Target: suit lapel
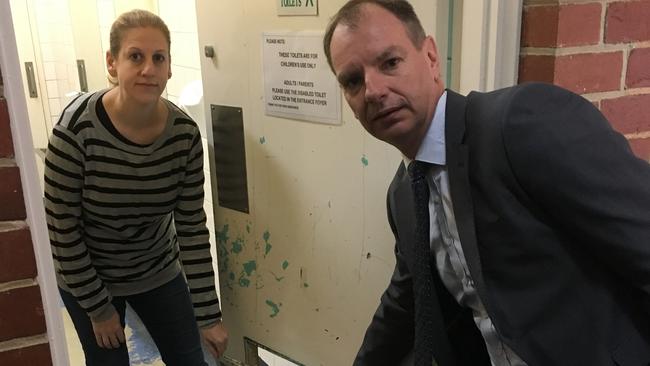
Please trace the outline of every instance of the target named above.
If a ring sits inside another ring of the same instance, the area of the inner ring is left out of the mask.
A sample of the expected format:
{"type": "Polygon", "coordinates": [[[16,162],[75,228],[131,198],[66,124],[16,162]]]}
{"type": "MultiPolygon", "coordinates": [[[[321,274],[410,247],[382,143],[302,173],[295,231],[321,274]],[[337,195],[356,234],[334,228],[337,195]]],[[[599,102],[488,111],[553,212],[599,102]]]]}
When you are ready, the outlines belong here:
{"type": "Polygon", "coordinates": [[[485,289],[478,250],[474,220],[473,206],[471,198],[471,188],[469,179],[468,164],[469,150],[464,141],[466,124],[466,112],[467,98],[448,90],[445,123],[446,155],[449,181],[454,213],[461,243],[467,264],[481,299],[485,301],[485,289]]]}

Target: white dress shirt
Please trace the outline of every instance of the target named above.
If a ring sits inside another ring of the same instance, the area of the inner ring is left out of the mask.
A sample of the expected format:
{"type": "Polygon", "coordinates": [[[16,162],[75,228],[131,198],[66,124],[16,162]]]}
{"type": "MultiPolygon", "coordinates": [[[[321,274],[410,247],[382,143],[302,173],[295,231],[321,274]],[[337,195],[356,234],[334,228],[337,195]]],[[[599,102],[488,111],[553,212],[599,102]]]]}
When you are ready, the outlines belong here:
{"type": "MultiPolygon", "coordinates": [[[[447,92],[444,92],[437,104],[432,122],[415,158],[417,160],[434,164],[427,176],[427,181],[430,191],[429,205],[431,249],[435,256],[436,267],[443,283],[452,295],[461,306],[472,308],[475,323],[479,329],[485,341],[492,365],[497,366],[526,366],[525,362],[518,357],[501,339],[479,297],[467,265],[460,241],[453,210],[446,164],[445,135],[445,117],[447,92]]],[[[404,157],[406,167],[410,162],[409,158],[404,157]]]]}

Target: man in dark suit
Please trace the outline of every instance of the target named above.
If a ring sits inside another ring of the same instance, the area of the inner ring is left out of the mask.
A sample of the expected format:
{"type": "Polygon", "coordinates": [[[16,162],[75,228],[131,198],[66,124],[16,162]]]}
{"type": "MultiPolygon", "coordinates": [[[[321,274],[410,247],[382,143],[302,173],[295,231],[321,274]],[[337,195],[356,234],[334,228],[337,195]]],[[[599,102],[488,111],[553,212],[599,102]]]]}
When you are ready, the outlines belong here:
{"type": "Polygon", "coordinates": [[[397,147],[405,155],[388,190],[388,217],[396,239],[396,268],[372,320],[354,364],[368,366],[409,364],[424,365],[555,365],[650,365],[650,165],[634,156],[624,137],[617,133],[590,102],[563,89],[545,84],[527,84],[488,93],[471,93],[466,98],[444,88],[434,39],[426,36],[411,6],[403,0],[351,0],[333,17],[323,42],[328,60],[356,117],[370,134],[397,147]]]}

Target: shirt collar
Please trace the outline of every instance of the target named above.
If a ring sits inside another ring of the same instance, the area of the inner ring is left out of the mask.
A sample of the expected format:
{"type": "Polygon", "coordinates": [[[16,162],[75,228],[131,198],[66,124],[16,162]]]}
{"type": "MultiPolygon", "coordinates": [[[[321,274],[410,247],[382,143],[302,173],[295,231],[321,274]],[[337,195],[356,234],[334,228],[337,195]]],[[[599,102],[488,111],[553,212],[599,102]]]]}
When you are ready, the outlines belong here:
{"type": "MultiPolygon", "coordinates": [[[[418,152],[416,153],[415,160],[426,162],[438,165],[446,165],[445,134],[445,119],[447,92],[444,90],[437,103],[432,121],[419,148],[418,152]]],[[[404,163],[408,166],[411,161],[408,157],[403,156],[404,163]]]]}

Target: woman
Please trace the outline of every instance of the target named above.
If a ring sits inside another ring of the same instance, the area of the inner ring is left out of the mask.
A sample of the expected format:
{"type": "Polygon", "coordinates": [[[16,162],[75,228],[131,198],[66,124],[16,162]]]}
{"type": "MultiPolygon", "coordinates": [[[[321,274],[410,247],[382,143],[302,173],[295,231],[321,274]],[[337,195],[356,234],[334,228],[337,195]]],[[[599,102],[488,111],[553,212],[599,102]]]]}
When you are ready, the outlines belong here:
{"type": "Polygon", "coordinates": [[[227,332],[221,323],[221,314],[215,287],[206,218],[203,208],[203,154],[200,133],[194,121],[161,95],[170,76],[170,37],[168,28],[158,16],[146,11],[135,10],[123,14],[113,23],[110,34],[110,49],[106,55],[107,66],[114,88],[80,96],[66,107],[53,131],[46,156],[45,185],[47,220],[60,293],[78,333],[88,365],[130,365],[124,335],[125,303],[131,305],[149,331],[166,365],[206,365],[201,349],[200,334],[212,355],[218,357],[226,350],[227,332]]]}

